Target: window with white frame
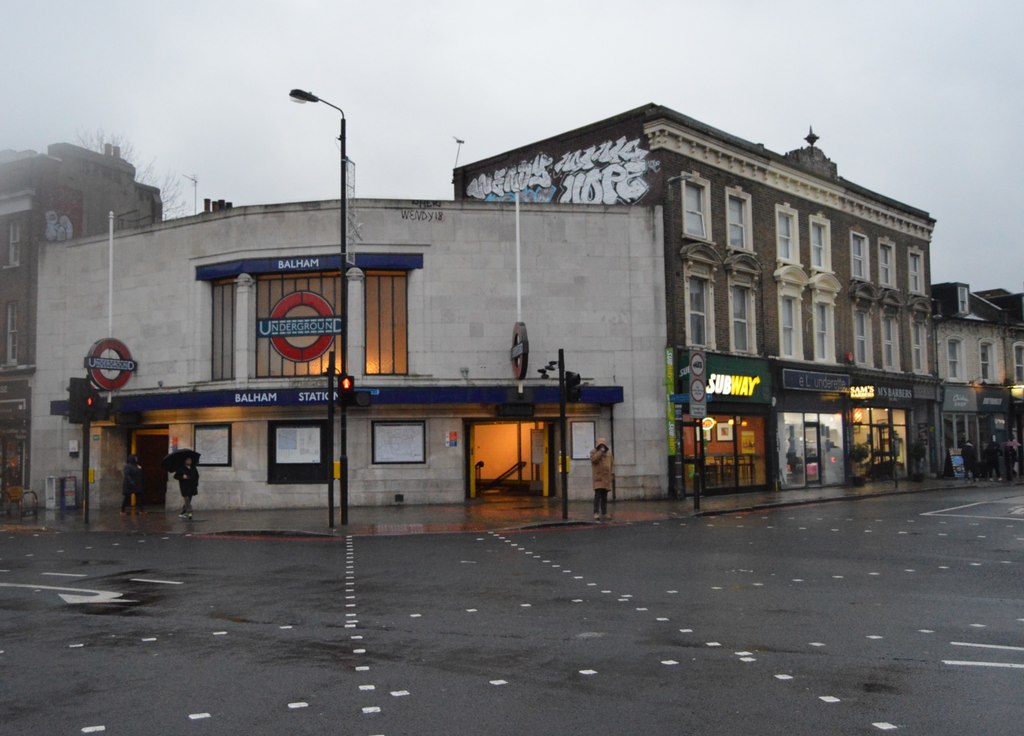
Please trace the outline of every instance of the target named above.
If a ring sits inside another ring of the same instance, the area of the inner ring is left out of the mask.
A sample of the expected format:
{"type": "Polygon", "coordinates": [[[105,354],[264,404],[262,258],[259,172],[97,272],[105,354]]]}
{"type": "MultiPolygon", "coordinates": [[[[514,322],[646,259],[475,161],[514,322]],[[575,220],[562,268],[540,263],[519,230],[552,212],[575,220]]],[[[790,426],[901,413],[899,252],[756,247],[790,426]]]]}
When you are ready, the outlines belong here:
{"type": "Polygon", "coordinates": [[[752,250],[750,221],[751,203],[750,196],[740,191],[728,191],[726,194],[728,245],[732,248],[746,250],[752,250]]]}
{"type": "Polygon", "coordinates": [[[18,358],[17,302],[8,302],[6,306],[5,363],[10,364],[17,364],[18,358]]]}
{"type": "Polygon", "coordinates": [[[898,324],[895,316],[886,313],[882,318],[881,328],[882,330],[882,347],[883,367],[887,370],[899,370],[898,337],[898,324]]]}
{"type": "Polygon", "coordinates": [[[707,240],[711,239],[708,196],[709,188],[708,183],[701,180],[688,179],[683,181],[683,195],[684,215],[683,222],[684,232],[686,236],[707,240]]]}
{"type": "Polygon", "coordinates": [[[923,257],[921,253],[917,251],[910,251],[908,257],[908,288],[911,293],[920,294],[924,292],[923,266],[923,257]]]}
{"type": "Polygon", "coordinates": [[[810,224],[811,258],[811,268],[822,271],[831,271],[830,223],[826,219],[816,216],[811,216],[809,220],[810,224]]]}
{"type": "Polygon", "coordinates": [[[994,365],[994,343],[982,340],[979,344],[979,376],[981,381],[993,381],[995,372],[994,365]]]}
{"type": "Polygon", "coordinates": [[[1017,384],[1024,384],[1024,345],[1020,344],[1014,344],[1014,382],[1017,384]]]}
{"type": "Polygon", "coordinates": [[[867,281],[869,278],[869,264],[868,241],[867,237],[859,233],[851,233],[850,247],[851,261],[851,276],[855,279],[867,281]]]}
{"type": "Polygon", "coordinates": [[[949,339],[947,342],[947,362],[948,374],[947,378],[950,380],[963,380],[962,341],[958,339],[949,339]]]}
{"type": "Polygon", "coordinates": [[[867,310],[861,309],[857,309],[854,313],[854,354],[855,362],[860,365],[868,365],[872,359],[871,346],[871,333],[870,316],[867,310]]]}
{"type": "Polygon", "coordinates": [[[799,245],[797,213],[788,207],[776,206],[777,256],[778,260],[789,262],[799,262],[799,245]]]}
{"type": "Polygon", "coordinates": [[[816,301],[814,305],[815,358],[819,362],[835,362],[834,336],[834,307],[830,302],[816,301]]]}
{"type": "Polygon", "coordinates": [[[800,303],[798,299],[792,296],[783,296],[780,301],[780,349],[782,357],[795,358],[802,358],[801,343],[802,339],[799,320],[800,303]]]}
{"type": "Polygon", "coordinates": [[[9,239],[7,265],[12,267],[20,265],[21,228],[20,227],[20,222],[13,220],[8,223],[9,239]]]}
{"type": "Polygon", "coordinates": [[[969,299],[969,290],[967,286],[962,285],[958,285],[957,290],[957,303],[958,305],[957,310],[959,314],[968,314],[970,310],[969,299]]]}
{"type": "Polygon", "coordinates": [[[893,244],[884,241],[879,243],[878,248],[878,257],[879,281],[880,285],[892,288],[896,286],[895,271],[895,249],[893,244]]]}
{"type": "Polygon", "coordinates": [[[752,306],[751,299],[752,292],[750,288],[743,286],[732,286],[730,290],[732,331],[731,329],[732,351],[746,353],[751,351],[752,340],[750,335],[752,306]]]}
{"type": "Polygon", "coordinates": [[[698,346],[707,346],[708,308],[708,283],[706,279],[691,276],[688,280],[688,329],[687,341],[689,345],[698,346]]]}
{"type": "Polygon", "coordinates": [[[915,373],[923,373],[927,370],[926,361],[925,347],[926,335],[926,329],[923,322],[915,319],[911,323],[910,327],[911,337],[911,346],[912,368],[915,373]]]}

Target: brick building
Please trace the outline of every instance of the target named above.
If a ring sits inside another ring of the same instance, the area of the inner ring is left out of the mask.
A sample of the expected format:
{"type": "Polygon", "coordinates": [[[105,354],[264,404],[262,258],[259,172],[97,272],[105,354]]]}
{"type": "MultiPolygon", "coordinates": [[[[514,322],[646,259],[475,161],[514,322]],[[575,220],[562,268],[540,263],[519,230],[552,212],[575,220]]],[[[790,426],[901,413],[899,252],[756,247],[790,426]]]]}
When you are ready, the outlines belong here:
{"type": "Polygon", "coordinates": [[[844,179],[809,134],[805,146],[781,155],[666,108],[652,104],[455,170],[455,198],[540,203],[663,205],[666,282],[667,371],[676,378],[665,387],[667,404],[687,391],[686,352],[695,347],[707,351],[711,421],[696,431],[682,405],[676,404],[676,424],[669,405],[667,454],[677,489],[692,488],[698,431],[702,431],[707,453],[706,486],[709,490],[738,491],[770,487],[793,488],[847,482],[851,477],[896,478],[908,474],[908,443],[921,442],[933,448],[937,393],[929,303],[930,241],[935,222],[927,213],[844,179]],[[867,458],[850,463],[850,450],[862,445],[867,458]]]}
{"type": "Polygon", "coordinates": [[[31,151],[0,150],[0,302],[3,340],[0,346],[0,460],[3,470],[0,481],[3,487],[25,485],[31,468],[29,446],[32,386],[36,369],[38,251],[44,243],[66,241],[107,231],[110,211],[114,211],[117,229],[154,223],[163,217],[159,189],[135,182],[135,169],[110,145],[102,155],[69,143],[50,144],[46,155],[31,151]]]}

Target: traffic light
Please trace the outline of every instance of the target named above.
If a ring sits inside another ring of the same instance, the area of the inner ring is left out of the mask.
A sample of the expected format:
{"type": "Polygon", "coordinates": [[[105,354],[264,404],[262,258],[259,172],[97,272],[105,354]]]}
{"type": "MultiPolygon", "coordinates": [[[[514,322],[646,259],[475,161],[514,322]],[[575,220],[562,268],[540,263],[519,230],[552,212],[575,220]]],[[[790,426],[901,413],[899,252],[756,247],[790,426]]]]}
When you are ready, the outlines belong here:
{"type": "Polygon", "coordinates": [[[72,377],[69,381],[69,399],[68,418],[70,423],[82,424],[87,420],[106,420],[109,416],[109,408],[107,399],[92,385],[88,379],[72,377]]]}
{"type": "Polygon", "coordinates": [[[343,375],[339,377],[339,386],[340,402],[343,406],[350,407],[365,407],[369,406],[371,402],[369,391],[357,391],[355,385],[355,381],[352,375],[343,375]]]}
{"type": "Polygon", "coordinates": [[[92,389],[88,380],[89,379],[73,377],[69,379],[69,394],[68,417],[70,423],[81,424],[85,422],[88,416],[89,408],[89,403],[92,389]]]}
{"type": "Polygon", "coordinates": [[[582,394],[581,375],[575,372],[566,371],[564,379],[565,383],[566,400],[570,402],[580,402],[582,394]]]}

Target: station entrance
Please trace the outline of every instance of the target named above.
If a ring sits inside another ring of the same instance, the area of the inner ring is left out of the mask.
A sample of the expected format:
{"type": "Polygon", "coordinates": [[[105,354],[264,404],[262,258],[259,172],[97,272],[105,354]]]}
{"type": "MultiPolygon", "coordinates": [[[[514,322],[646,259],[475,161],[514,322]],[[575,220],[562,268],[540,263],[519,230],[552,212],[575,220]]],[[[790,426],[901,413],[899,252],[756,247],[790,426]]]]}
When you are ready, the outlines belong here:
{"type": "Polygon", "coordinates": [[[527,496],[545,496],[554,495],[556,459],[553,455],[557,436],[556,423],[541,421],[488,421],[467,423],[466,434],[468,441],[468,498],[492,501],[510,500],[527,496]]]}

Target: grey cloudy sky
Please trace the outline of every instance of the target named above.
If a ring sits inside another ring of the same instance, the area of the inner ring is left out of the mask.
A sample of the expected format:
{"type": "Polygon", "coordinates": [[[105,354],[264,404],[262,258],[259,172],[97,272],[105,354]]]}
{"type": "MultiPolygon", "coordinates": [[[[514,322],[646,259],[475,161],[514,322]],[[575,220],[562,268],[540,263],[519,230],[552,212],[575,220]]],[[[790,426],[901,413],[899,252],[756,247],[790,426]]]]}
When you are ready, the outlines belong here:
{"type": "MultiPolygon", "coordinates": [[[[144,163],[155,159],[158,170],[198,176],[198,195],[241,205],[337,198],[337,113],[323,105],[295,105],[286,96],[293,86],[310,90],[346,110],[349,157],[355,162],[357,197],[451,199],[457,137],[464,140],[458,163],[469,163],[654,101],[780,153],[799,147],[811,124],[842,177],[928,212],[938,220],[932,248],[932,281],[966,280],[975,289],[999,287],[1021,291],[1024,269],[1017,232],[1024,166],[1021,32],[1024,4],[1013,0],[963,2],[904,0],[716,0],[550,0],[542,4],[472,1],[305,0],[273,1],[8,0],[3,5],[4,44],[0,45],[0,148],[45,150],[50,142],[77,142],[80,132],[103,130],[130,140],[144,163]]],[[[192,183],[184,179],[183,195],[192,209],[192,183]]]]}

